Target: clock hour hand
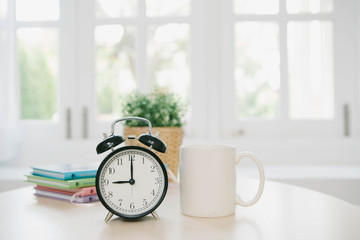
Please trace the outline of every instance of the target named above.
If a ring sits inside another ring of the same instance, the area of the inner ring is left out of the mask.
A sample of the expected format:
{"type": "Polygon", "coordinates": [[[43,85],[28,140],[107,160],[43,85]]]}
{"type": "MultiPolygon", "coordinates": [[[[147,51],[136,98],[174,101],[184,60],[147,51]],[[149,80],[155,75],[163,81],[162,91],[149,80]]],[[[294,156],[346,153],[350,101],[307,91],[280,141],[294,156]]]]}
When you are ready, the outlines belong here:
{"type": "Polygon", "coordinates": [[[130,179],[129,181],[117,181],[111,183],[116,184],[130,183],[130,179]]]}

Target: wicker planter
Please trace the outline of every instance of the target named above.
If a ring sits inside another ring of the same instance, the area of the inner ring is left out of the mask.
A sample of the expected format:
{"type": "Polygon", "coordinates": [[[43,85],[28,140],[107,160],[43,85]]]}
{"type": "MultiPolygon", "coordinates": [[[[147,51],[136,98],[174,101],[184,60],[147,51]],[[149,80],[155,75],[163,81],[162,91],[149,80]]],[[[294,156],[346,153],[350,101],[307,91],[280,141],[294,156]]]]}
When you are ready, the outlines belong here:
{"type": "MultiPolygon", "coordinates": [[[[166,153],[161,153],[153,150],[160,158],[164,163],[168,165],[169,169],[177,176],[179,164],[179,150],[182,143],[183,135],[183,129],[180,127],[153,127],[151,132],[155,135],[158,131],[160,133],[158,137],[167,144],[167,149],[166,153]]],[[[148,127],[124,127],[124,137],[126,138],[126,145],[131,145],[130,140],[127,139],[127,135],[134,135],[137,137],[144,133],[148,133],[148,127]]],[[[144,147],[144,145],[137,141],[132,141],[132,145],[140,146],[144,147]]]]}

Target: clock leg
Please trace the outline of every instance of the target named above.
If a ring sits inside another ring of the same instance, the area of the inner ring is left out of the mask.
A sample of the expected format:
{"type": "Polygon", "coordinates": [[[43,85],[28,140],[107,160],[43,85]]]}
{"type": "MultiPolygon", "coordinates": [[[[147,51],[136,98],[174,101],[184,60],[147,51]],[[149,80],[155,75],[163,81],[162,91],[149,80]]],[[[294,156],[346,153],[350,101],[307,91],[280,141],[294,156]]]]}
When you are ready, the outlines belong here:
{"type": "Polygon", "coordinates": [[[157,211],[153,211],[152,213],[151,211],[152,216],[157,220],[159,220],[159,217],[157,213],[155,212],[157,211]]]}
{"type": "Polygon", "coordinates": [[[114,213],[108,212],[108,214],[106,216],[105,220],[104,220],[106,223],[112,218],[113,214],[114,213]]]}

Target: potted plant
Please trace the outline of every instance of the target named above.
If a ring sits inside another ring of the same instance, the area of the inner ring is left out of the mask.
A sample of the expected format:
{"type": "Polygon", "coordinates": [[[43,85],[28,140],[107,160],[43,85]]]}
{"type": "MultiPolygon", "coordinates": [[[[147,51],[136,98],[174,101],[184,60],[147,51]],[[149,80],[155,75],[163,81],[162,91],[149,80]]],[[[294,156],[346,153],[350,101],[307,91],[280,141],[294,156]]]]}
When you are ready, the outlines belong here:
{"type": "MultiPolygon", "coordinates": [[[[172,172],[177,176],[179,161],[179,149],[182,143],[183,133],[184,116],[186,112],[186,107],[185,105],[178,96],[172,93],[158,90],[156,90],[150,93],[146,94],[138,92],[128,95],[125,100],[122,109],[122,114],[124,117],[129,116],[134,116],[146,118],[152,123],[152,130],[153,134],[159,134],[159,138],[167,144],[167,150],[165,154],[156,152],[172,172]]],[[[136,137],[148,131],[146,123],[139,121],[126,121],[124,129],[124,136],[135,135],[136,137]]],[[[127,144],[131,144],[129,141],[127,144]]]]}

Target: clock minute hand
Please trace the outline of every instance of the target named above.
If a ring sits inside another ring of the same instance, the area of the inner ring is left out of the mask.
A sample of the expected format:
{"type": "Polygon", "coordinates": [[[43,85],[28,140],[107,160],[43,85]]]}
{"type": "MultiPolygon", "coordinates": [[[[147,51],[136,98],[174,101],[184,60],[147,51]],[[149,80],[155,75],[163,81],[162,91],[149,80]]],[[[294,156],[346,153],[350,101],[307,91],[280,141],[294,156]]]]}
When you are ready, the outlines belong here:
{"type": "Polygon", "coordinates": [[[130,167],[131,175],[131,179],[130,180],[134,179],[133,178],[133,159],[134,158],[130,157],[131,161],[130,167]]]}
{"type": "Polygon", "coordinates": [[[130,184],[133,185],[135,184],[135,181],[133,177],[133,161],[134,161],[132,156],[130,156],[130,162],[131,160],[130,169],[131,177],[129,181],[130,184]]]}

